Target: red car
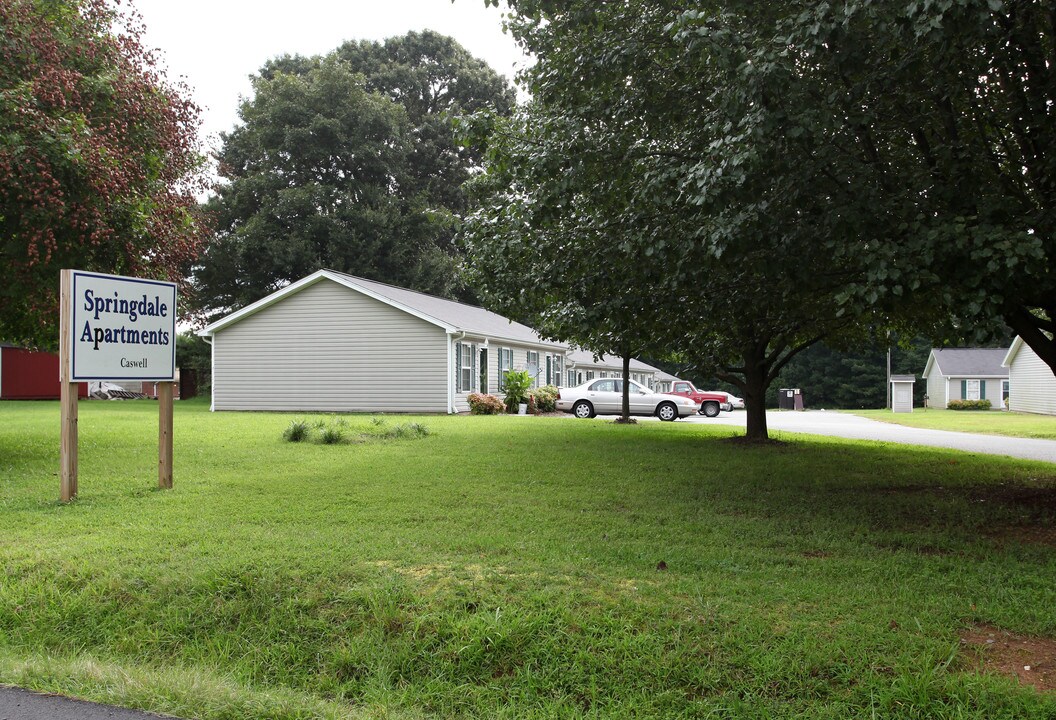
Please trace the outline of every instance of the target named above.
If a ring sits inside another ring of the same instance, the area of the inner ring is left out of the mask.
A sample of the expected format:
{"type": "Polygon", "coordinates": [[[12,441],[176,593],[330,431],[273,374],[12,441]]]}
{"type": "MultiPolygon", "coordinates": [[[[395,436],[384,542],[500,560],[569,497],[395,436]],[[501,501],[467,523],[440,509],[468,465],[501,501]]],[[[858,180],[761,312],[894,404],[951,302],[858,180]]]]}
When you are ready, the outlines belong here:
{"type": "Polygon", "coordinates": [[[732,408],[725,393],[699,391],[690,381],[677,381],[672,384],[672,391],[664,394],[676,395],[690,398],[700,405],[698,413],[710,417],[717,417],[721,409],[729,412],[732,408]]]}

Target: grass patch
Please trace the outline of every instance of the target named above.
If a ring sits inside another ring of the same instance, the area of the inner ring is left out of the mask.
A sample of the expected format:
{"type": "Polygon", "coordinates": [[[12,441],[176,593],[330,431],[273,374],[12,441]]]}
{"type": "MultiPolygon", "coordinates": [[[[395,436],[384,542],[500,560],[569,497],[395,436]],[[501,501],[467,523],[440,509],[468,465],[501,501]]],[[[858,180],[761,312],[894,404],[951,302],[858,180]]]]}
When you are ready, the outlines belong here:
{"type": "Polygon", "coordinates": [[[282,414],[207,413],[207,404],[176,403],[174,490],[156,491],[157,409],[153,403],[83,403],[80,407],[80,497],[67,507],[58,504],[58,404],[0,402],[0,681],[199,718],[419,717],[1054,718],[1056,699],[997,673],[981,672],[960,638],[974,627],[998,628],[1031,637],[1056,636],[1056,560],[1052,547],[1014,529],[1056,528],[1056,472],[1051,465],[917,448],[778,434],[783,445],[743,446],[722,442],[734,429],[681,423],[616,424],[491,416],[400,418],[344,417],[349,433],[389,434],[425,421],[431,431],[417,442],[289,443],[279,440],[292,418],[282,414]]]}
{"type": "Polygon", "coordinates": [[[889,410],[865,410],[843,411],[875,420],[919,428],[1042,439],[1056,439],[1056,417],[1024,413],[1016,413],[1004,411],[959,411],[929,408],[917,408],[911,413],[894,413],[889,410]]]}
{"type": "Polygon", "coordinates": [[[344,416],[331,416],[327,418],[303,419],[293,420],[282,433],[282,438],[288,442],[304,442],[313,441],[326,445],[364,442],[388,439],[415,439],[429,436],[429,428],[420,422],[408,422],[390,426],[385,418],[371,417],[369,422],[353,426],[344,416]]]}

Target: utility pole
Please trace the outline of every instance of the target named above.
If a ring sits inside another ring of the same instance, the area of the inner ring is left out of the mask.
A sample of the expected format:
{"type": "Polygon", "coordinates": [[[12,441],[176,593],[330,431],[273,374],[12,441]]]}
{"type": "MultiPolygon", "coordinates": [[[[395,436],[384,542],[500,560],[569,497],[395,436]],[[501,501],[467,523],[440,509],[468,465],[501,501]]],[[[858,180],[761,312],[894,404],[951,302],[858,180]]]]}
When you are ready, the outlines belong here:
{"type": "Polygon", "coordinates": [[[887,361],[886,364],[887,377],[886,388],[886,409],[892,409],[891,386],[891,358],[890,335],[888,331],[887,361]]]}

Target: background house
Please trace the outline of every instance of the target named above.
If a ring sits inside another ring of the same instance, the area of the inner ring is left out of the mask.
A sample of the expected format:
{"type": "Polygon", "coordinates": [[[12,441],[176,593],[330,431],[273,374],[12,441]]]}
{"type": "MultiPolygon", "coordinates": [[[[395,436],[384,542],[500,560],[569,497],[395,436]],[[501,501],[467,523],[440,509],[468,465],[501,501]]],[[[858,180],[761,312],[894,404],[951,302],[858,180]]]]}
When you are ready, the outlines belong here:
{"type": "MultiPolygon", "coordinates": [[[[611,355],[595,356],[592,352],[580,349],[568,351],[568,359],[569,371],[567,382],[567,386],[575,386],[596,378],[615,377],[622,377],[623,371],[622,358],[611,355]]],[[[653,388],[656,384],[656,378],[662,371],[642,361],[632,358],[630,362],[630,379],[646,387],[653,388]]]]}
{"type": "Polygon", "coordinates": [[[1009,396],[1009,409],[1014,411],[1056,415],[1056,377],[1049,366],[1043,362],[1037,354],[1017,336],[1003,359],[1002,365],[1008,370],[1011,389],[1009,396]]]}
{"type": "Polygon", "coordinates": [[[933,348],[922,375],[927,384],[928,407],[945,408],[950,400],[990,400],[993,408],[1004,409],[1009,386],[1009,371],[1001,365],[1008,352],[1008,348],[933,348]]]}

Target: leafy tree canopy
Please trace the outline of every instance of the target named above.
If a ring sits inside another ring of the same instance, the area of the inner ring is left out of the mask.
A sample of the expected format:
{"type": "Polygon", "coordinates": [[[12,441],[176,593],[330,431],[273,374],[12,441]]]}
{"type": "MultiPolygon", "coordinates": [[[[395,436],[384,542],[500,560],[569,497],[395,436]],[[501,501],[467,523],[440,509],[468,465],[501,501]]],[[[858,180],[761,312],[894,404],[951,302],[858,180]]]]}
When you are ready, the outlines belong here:
{"type": "Polygon", "coordinates": [[[57,343],[59,269],[70,268],[180,280],[199,250],[204,230],[196,215],[196,194],[204,189],[203,161],[198,143],[199,112],[184,87],[167,83],[141,42],[142,28],[134,16],[119,13],[110,0],[0,0],[0,191],[0,338],[33,346],[54,347],[57,343]]]}
{"type": "MultiPolygon", "coordinates": [[[[837,334],[845,343],[877,326],[953,339],[990,334],[1007,322],[1056,366],[1045,331],[1053,330],[1052,226],[1054,42],[1051,6],[1039,1],[964,0],[960,2],[744,2],[703,5],[677,0],[637,1],[600,5],[579,0],[512,0],[511,31],[540,60],[528,75],[539,124],[580,140],[533,139],[521,148],[550,156],[555,170],[543,189],[521,188],[499,199],[528,208],[520,233],[561,253],[577,253],[577,234],[565,231],[548,243],[544,229],[603,218],[637,231],[612,238],[613,243],[643,241],[642,254],[665,267],[675,305],[660,326],[681,318],[683,337],[656,336],[674,352],[737,382],[747,393],[750,435],[766,435],[753,419],[764,389],[794,354],[822,336],[837,334]],[[599,158],[616,178],[633,178],[619,193],[603,182],[594,186],[590,213],[572,205],[568,179],[599,158]]],[[[470,229],[472,243],[503,226],[493,205],[470,229]]],[[[503,170],[524,160],[500,149],[490,167],[503,170]]],[[[622,276],[628,285],[648,288],[652,274],[622,276]]],[[[480,242],[473,262],[487,255],[487,242],[480,242]]]]}
{"type": "Polygon", "coordinates": [[[450,38],[427,31],[385,41],[347,43],[324,57],[283,57],[268,62],[253,80],[254,94],[240,109],[242,124],[223,137],[220,172],[228,181],[208,206],[216,216],[218,229],[194,275],[201,311],[209,317],[250,303],[272,291],[323,266],[448,297],[460,292],[452,240],[456,218],[467,206],[462,186],[479,159],[472,149],[454,142],[451,118],[487,107],[502,115],[511,109],[514,95],[507,82],[450,38]]]}
{"type": "Polygon", "coordinates": [[[669,27],[678,17],[675,3],[634,2],[603,6],[571,2],[535,6],[536,15],[523,14],[511,24],[516,34],[540,59],[528,76],[536,100],[512,123],[480,121],[479,133],[491,131],[488,170],[476,183],[488,199],[466,225],[465,237],[477,287],[489,302],[558,336],[597,351],[613,351],[615,338],[634,337],[633,349],[654,356],[677,355],[708,371],[722,373],[744,391],[749,408],[749,436],[766,437],[763,397],[767,385],[795,354],[827,334],[856,332],[849,301],[841,305],[833,297],[864,273],[857,259],[819,242],[811,214],[816,205],[791,202],[798,187],[777,187],[752,173],[784,162],[780,152],[754,146],[740,123],[754,101],[749,91],[723,99],[701,92],[723,86],[746,41],[729,41],[712,53],[689,57],[669,27]],[[534,268],[530,285],[511,282],[534,268]]]}

